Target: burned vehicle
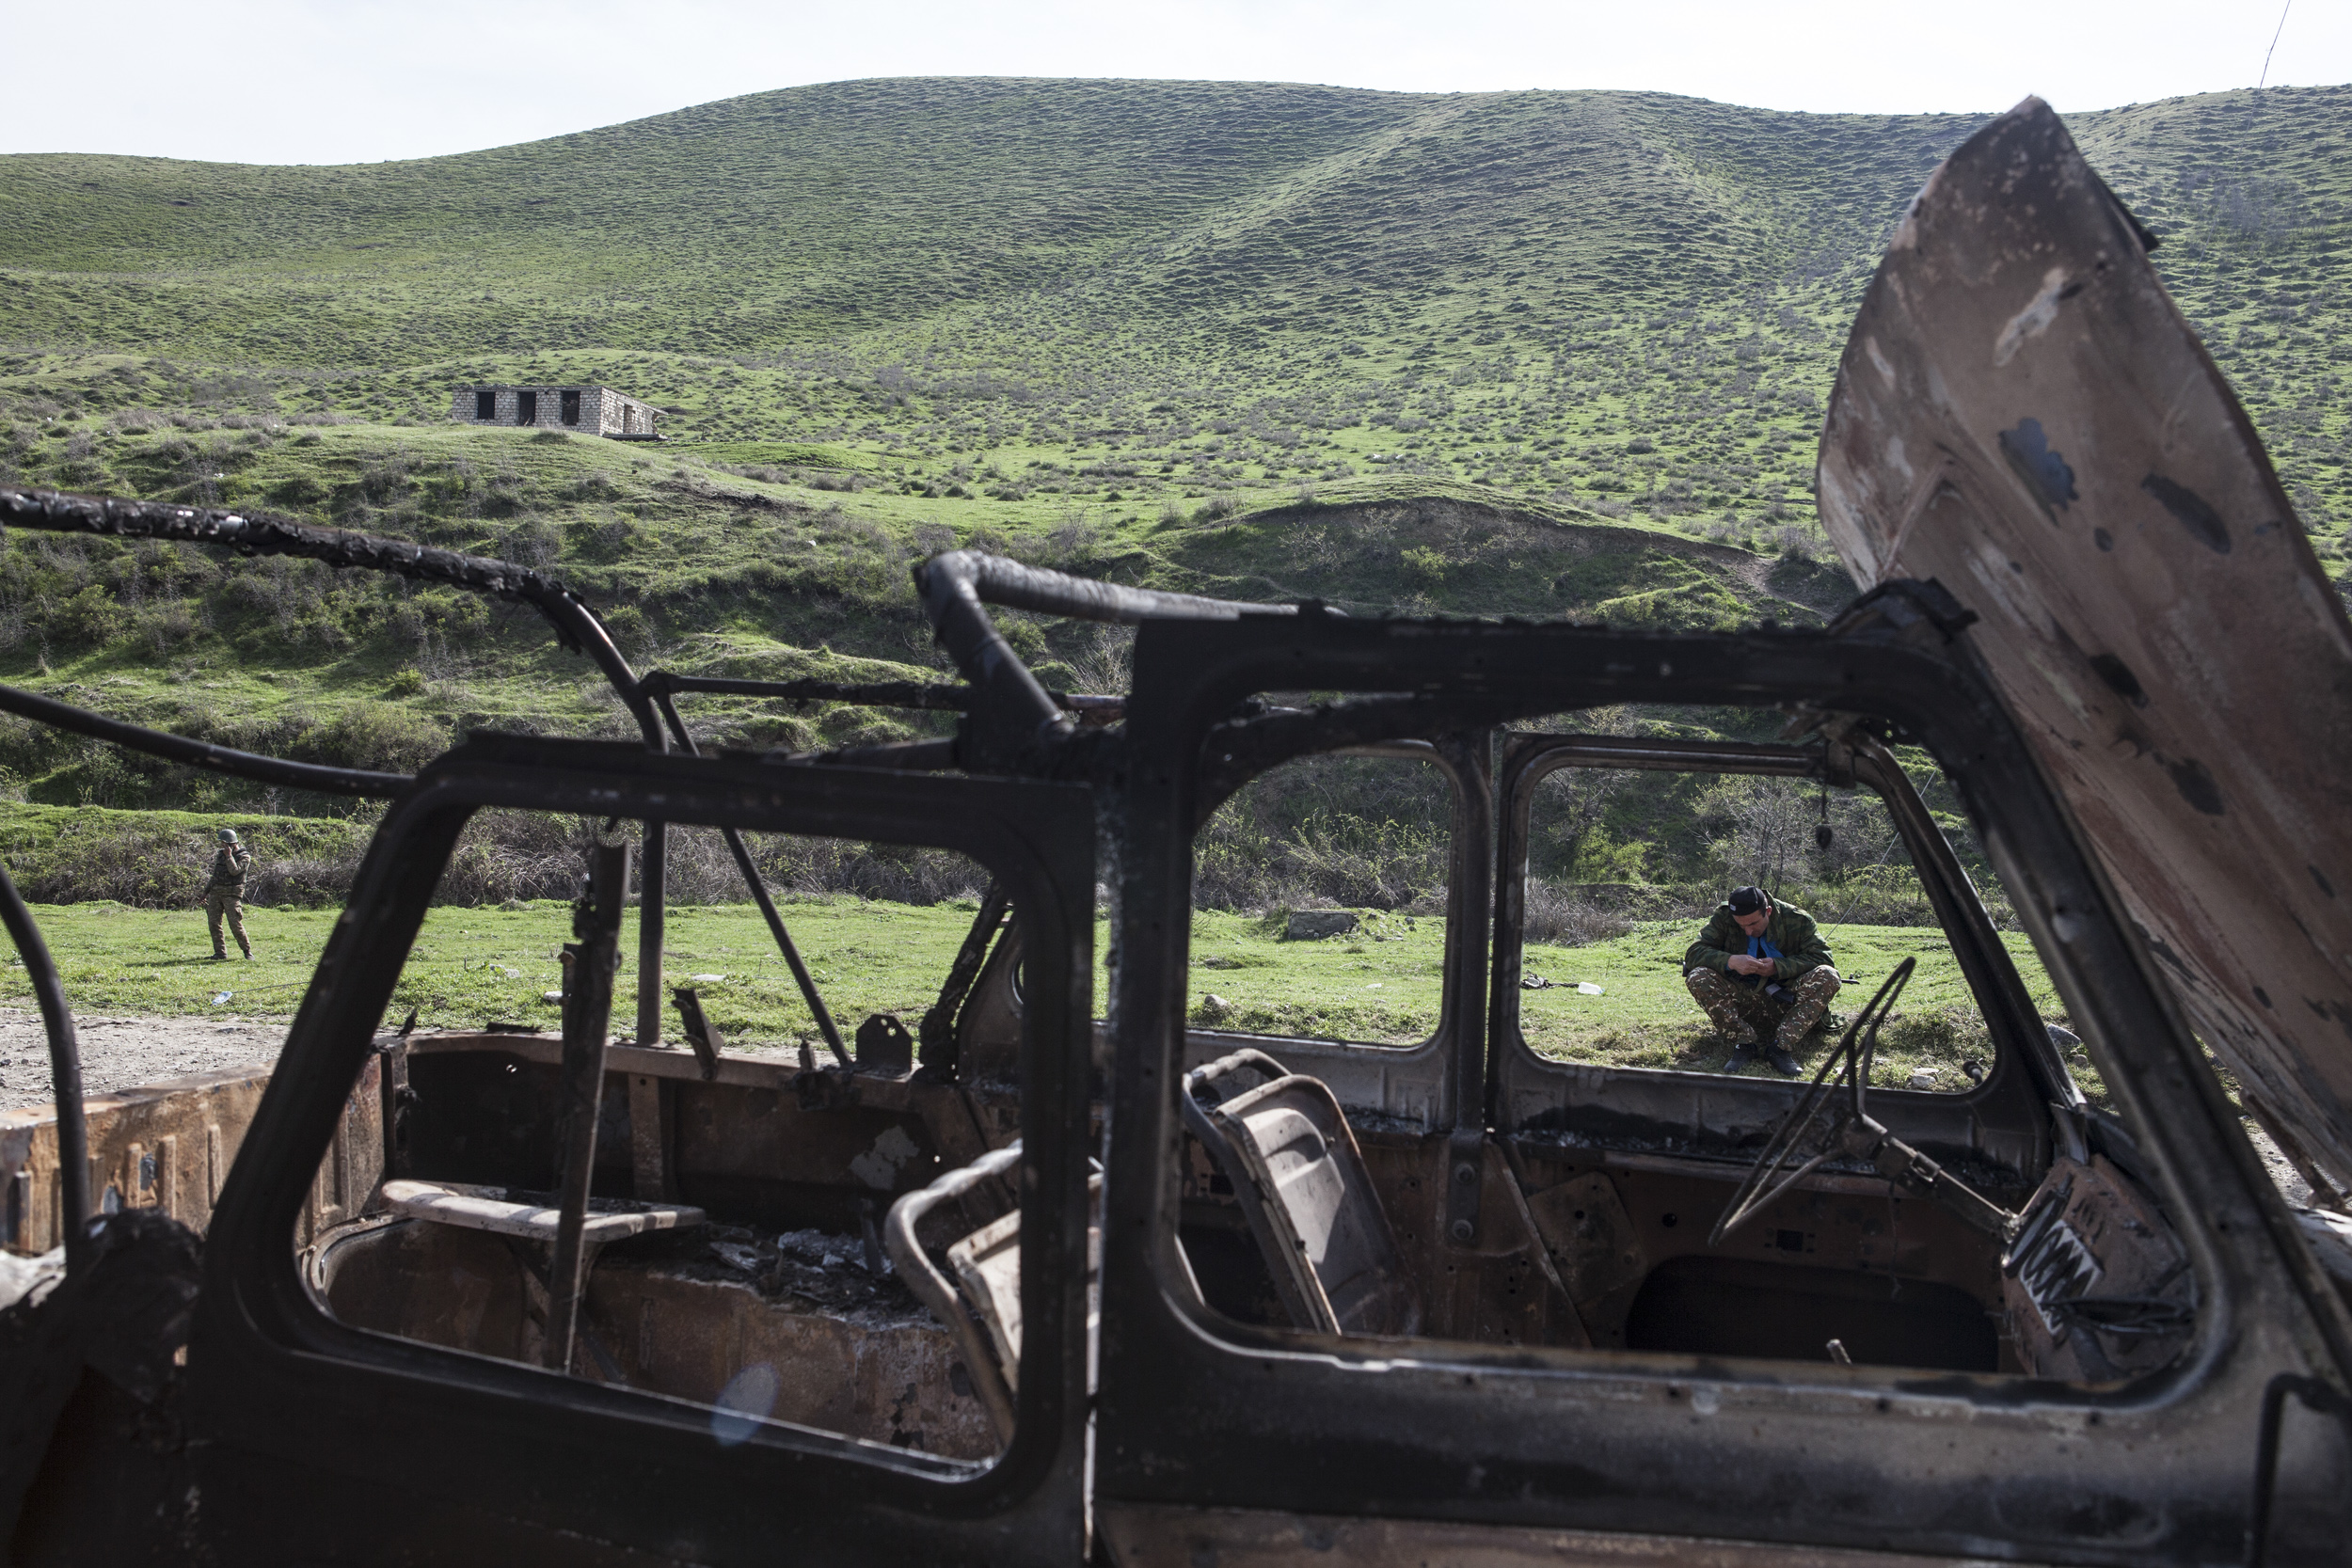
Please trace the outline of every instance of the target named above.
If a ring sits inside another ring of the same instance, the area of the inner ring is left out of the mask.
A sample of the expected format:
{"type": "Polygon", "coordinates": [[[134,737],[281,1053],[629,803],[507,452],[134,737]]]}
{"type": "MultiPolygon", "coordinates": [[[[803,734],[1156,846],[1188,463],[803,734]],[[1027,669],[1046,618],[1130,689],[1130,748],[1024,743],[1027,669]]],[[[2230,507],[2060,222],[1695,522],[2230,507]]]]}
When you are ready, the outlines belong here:
{"type": "MultiPolygon", "coordinates": [[[[2344,1222],[2284,1205],[2199,1044],[2200,1029],[2326,1200],[2347,1177],[2344,770],[2334,765],[2352,637],[2235,403],[2155,281],[2141,235],[2044,106],[2029,101],[1957,150],[1916,199],[1861,311],[1823,436],[1824,513],[1866,593],[1826,630],[1661,635],[1592,626],[1370,618],[1137,591],[956,552],[918,569],[926,612],[963,676],[956,738],[834,756],[692,755],[661,676],[629,673],[584,610],[540,580],[414,553],[389,562],[530,596],[604,662],[644,725],[645,747],[479,735],[409,779],[342,781],[393,799],[271,1078],[232,1151],[181,1132],[158,1167],[203,1239],[135,1201],[91,1221],[88,1170],[146,1170],[87,1148],[61,1097],[54,1198],[10,1208],[12,1246],[66,1246],[64,1277],[6,1319],[0,1497],[11,1560],[1218,1562],[2341,1562],[2352,1478],[2352,1317],[2328,1271],[2344,1222]],[[1810,1083],[1557,1061],[1529,1048],[1522,998],[1529,823],[1547,775],[1582,768],[1798,777],[1883,800],[1993,1042],[1982,1080],[1950,1094],[1874,1084],[1870,1054],[1910,964],[1856,991],[1810,1083]],[[1193,1016],[1195,839],[1223,800],[1290,761],[1339,752],[1434,770],[1452,802],[1438,1025],[1417,1044],[1244,1034],[1193,1016]],[[655,912],[664,824],[933,846],[969,855],[992,889],[920,1026],[869,1018],[849,1051],[746,855],[742,863],[835,1060],[729,1053],[686,994],[641,990],[636,1033],[610,1037],[629,842],[633,825],[655,912]],[[584,870],[562,1035],[405,1032],[391,990],[460,828],[483,809],[546,811],[606,824],[584,870]],[[1900,742],[1944,768],[2114,1101],[2087,1101],[1962,863],[1890,750],[1900,742]],[[1090,705],[1045,691],[994,628],[990,606],[1136,625],[1132,690],[1090,705]],[[1650,740],[1585,733],[1579,713],[1625,703],[1774,710],[1778,743],[1650,740]],[[1096,885],[1108,886],[1108,994],[1094,994],[1096,885]],[[2280,718],[2287,657],[2323,721],[2280,718]]],[[[356,555],[348,539],[177,509],[12,495],[9,518],[356,555]]],[[[71,1018],[23,905],[0,891],[70,1084],[71,1018]]]]}

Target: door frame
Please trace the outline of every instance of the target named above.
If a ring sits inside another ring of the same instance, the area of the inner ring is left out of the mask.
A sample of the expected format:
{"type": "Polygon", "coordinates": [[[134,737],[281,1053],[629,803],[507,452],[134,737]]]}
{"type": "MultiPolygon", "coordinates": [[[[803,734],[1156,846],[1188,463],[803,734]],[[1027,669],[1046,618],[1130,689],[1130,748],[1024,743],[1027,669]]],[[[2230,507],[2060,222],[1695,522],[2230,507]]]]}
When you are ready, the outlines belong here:
{"type": "Polygon", "coordinates": [[[481,736],[427,768],[379,827],[215,1212],[189,1354],[188,1425],[202,1446],[203,1526],[225,1542],[310,1539],[326,1560],[409,1560],[517,1540],[522,1560],[677,1557],[698,1561],[772,1560],[781,1546],[803,1560],[961,1560],[983,1541],[994,1561],[1071,1564],[1085,1552],[1088,1106],[1094,845],[1092,794],[1084,786],[656,754],[629,746],[481,736]],[[494,807],[874,840],[960,850],[993,875],[1021,910],[1029,962],[1023,1059],[1022,1303],[1025,1321],[1016,1435],[997,1461],[979,1466],[771,1421],[723,1443],[706,1406],[365,1332],[329,1319],[297,1276],[293,1224],[373,1041],[410,945],[460,831],[476,810],[494,807]],[[350,1499],[387,1488],[367,1533],[351,1528],[350,1499]]]}

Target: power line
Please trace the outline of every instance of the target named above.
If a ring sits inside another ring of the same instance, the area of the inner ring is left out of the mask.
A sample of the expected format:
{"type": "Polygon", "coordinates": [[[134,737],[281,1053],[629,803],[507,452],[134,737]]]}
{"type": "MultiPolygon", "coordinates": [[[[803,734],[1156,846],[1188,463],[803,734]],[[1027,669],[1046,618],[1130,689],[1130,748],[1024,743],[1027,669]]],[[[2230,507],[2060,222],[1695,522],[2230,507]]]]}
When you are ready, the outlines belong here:
{"type": "Polygon", "coordinates": [[[2287,0],[2282,8],[2280,21],[2274,32],[2272,43],[2266,51],[2265,62],[2258,83],[2258,91],[2265,85],[2268,66],[2280,37],[2282,33],[2284,22],[2291,8],[2292,0],[2287,0]]]}

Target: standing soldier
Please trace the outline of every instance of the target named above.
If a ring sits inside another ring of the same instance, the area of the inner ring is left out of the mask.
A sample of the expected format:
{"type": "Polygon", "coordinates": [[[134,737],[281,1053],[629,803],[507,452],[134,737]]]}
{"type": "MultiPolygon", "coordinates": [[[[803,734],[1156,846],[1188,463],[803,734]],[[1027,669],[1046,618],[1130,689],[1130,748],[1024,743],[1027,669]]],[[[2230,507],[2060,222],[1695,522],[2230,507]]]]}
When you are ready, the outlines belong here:
{"type": "Polygon", "coordinates": [[[224,827],[217,831],[218,848],[205,893],[208,927],[213,945],[213,959],[226,960],[222,931],[224,917],[246,959],[252,959],[252,950],[244,927],[241,898],[244,882],[252,856],[240,843],[234,830],[224,827]]]}

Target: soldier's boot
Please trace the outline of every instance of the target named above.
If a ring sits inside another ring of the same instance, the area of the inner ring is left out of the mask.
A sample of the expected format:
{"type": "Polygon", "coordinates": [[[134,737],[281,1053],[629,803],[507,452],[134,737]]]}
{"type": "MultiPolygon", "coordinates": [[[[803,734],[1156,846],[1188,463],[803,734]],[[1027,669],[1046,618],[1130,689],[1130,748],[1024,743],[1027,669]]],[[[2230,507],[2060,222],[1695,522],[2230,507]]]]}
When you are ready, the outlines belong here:
{"type": "Polygon", "coordinates": [[[1787,1076],[1799,1076],[1802,1071],[1793,1053],[1824,1017],[1829,1004],[1842,985],[1840,978],[1829,966],[1820,966],[1800,975],[1788,988],[1793,993],[1793,1001],[1778,1026],[1768,1058],[1775,1069],[1787,1076]]]}
{"type": "Polygon", "coordinates": [[[1686,987],[1704,1010],[1722,1039],[1732,1047],[1722,1071],[1738,1072],[1754,1064],[1759,1043],[1755,1028],[1740,1005],[1742,999],[1739,987],[1721,973],[1703,967],[1691,970],[1686,975],[1686,987]]]}

